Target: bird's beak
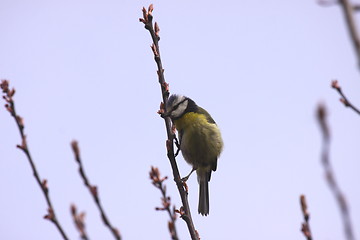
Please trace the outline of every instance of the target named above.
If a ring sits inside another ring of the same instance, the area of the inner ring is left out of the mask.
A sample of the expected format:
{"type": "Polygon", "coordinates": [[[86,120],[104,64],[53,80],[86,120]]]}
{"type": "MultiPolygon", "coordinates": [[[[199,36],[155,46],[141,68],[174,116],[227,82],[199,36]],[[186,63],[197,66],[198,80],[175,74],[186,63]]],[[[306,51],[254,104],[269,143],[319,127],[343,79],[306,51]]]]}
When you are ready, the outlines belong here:
{"type": "Polygon", "coordinates": [[[166,113],[162,113],[161,116],[163,118],[169,117],[171,113],[172,112],[164,112],[166,113]]]}

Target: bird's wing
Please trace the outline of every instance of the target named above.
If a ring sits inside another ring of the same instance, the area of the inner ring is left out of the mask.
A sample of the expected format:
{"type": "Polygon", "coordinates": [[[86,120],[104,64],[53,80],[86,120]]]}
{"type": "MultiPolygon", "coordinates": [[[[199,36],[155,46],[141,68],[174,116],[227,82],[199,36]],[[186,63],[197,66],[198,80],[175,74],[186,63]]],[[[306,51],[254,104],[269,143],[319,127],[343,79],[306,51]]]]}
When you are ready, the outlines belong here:
{"type": "Polygon", "coordinates": [[[179,143],[181,147],[182,138],[183,134],[183,130],[179,130],[181,131],[178,131],[179,143]]]}
{"type": "Polygon", "coordinates": [[[198,107],[198,113],[203,114],[205,115],[208,122],[211,123],[216,124],[216,123],[209,113],[204,109],[200,107],[198,107]]]}

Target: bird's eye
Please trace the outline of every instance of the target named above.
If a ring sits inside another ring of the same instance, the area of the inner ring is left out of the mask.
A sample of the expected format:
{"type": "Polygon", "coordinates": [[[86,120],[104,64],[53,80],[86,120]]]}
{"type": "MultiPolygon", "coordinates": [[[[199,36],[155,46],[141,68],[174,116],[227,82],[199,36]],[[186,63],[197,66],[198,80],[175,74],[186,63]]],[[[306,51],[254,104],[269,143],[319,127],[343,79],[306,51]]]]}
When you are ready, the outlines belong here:
{"type": "Polygon", "coordinates": [[[174,111],[178,109],[180,105],[181,105],[187,100],[185,99],[183,100],[175,105],[176,106],[173,106],[171,111],[174,111]]]}
{"type": "Polygon", "coordinates": [[[175,105],[172,110],[174,111],[175,110],[179,107],[179,103],[178,105],[175,105]]]}

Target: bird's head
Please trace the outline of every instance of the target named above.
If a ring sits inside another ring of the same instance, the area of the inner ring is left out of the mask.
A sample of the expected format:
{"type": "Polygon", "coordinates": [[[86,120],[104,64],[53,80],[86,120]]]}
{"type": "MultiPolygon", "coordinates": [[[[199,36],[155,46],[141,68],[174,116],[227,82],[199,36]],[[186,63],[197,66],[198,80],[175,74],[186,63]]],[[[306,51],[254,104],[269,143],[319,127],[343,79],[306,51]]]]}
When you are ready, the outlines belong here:
{"type": "Polygon", "coordinates": [[[161,116],[165,117],[169,117],[172,119],[177,119],[179,118],[186,113],[189,105],[189,101],[193,103],[193,101],[187,97],[180,95],[179,95],[174,94],[170,96],[165,107],[166,112],[161,116]]]}

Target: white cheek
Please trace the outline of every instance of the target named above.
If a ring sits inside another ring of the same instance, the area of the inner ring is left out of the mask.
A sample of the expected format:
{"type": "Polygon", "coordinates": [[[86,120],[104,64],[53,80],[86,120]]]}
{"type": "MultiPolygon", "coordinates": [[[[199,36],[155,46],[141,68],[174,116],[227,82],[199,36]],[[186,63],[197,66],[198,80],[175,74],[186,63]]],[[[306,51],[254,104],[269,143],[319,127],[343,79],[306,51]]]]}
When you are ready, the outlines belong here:
{"type": "Polygon", "coordinates": [[[186,99],[186,101],[179,105],[177,109],[173,111],[172,110],[171,117],[176,118],[181,116],[185,111],[188,105],[188,101],[186,99]]]}
{"type": "Polygon", "coordinates": [[[171,112],[171,117],[175,118],[180,117],[183,112],[180,108],[181,107],[178,108],[174,111],[171,112]]]}

